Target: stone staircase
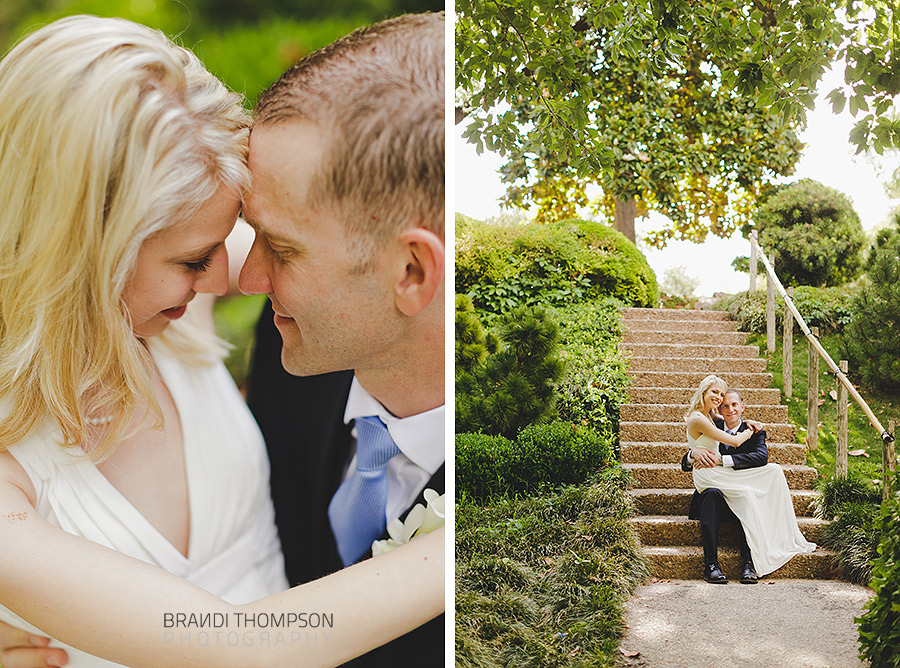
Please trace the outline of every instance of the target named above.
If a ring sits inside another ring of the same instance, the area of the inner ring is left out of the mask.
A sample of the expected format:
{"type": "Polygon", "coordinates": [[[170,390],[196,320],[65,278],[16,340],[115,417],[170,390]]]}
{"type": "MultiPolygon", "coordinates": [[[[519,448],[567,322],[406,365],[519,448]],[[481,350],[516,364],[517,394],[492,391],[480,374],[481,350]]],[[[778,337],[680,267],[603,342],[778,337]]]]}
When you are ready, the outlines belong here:
{"type": "MultiPolygon", "coordinates": [[[[653,577],[673,579],[700,579],[704,563],[698,522],[687,518],[693,487],[691,474],[681,471],[680,460],[687,447],[683,414],[692,395],[704,377],[713,372],[741,392],[746,408],[744,416],[766,424],[769,460],[780,464],[785,472],[801,530],[807,539],[822,545],[824,522],[811,516],[816,471],[806,465],[806,446],[796,443],[795,427],[788,423],[787,407],[780,404],[780,390],[771,388],[772,380],[755,346],[745,344],[746,338],[724,312],[665,309],[624,308],[625,327],[622,348],[630,354],[629,373],[632,380],[628,402],[620,407],[620,440],[621,462],[634,476],[635,488],[630,491],[640,513],[633,522],[650,562],[653,577]]],[[[798,555],[768,578],[809,578],[828,579],[837,577],[832,551],[820,547],[811,555],[798,555]]],[[[739,555],[735,546],[734,527],[724,522],[719,535],[719,562],[730,579],[739,573],[739,555]]]]}

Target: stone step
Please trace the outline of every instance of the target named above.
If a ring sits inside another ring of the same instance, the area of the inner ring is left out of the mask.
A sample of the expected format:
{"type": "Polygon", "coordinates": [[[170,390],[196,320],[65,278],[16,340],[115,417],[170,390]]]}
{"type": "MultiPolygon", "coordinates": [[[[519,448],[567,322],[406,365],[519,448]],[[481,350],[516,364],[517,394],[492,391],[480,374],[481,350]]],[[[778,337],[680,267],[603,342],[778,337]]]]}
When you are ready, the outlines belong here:
{"type": "MultiPolygon", "coordinates": [[[[622,463],[678,463],[687,449],[686,442],[630,442],[620,441],[620,459],[622,463]]],[[[800,444],[792,443],[767,443],[769,461],[781,464],[804,465],[806,461],[806,447],[800,444]]]]}
{"type": "MultiPolygon", "coordinates": [[[[635,421],[670,422],[683,421],[685,412],[687,408],[687,401],[683,403],[661,404],[649,404],[628,403],[620,405],[620,420],[628,422],[635,421]]],[[[749,419],[757,420],[764,423],[786,423],[788,419],[788,407],[783,405],[758,405],[745,403],[745,409],[744,416],[749,419]]]]}
{"type": "MultiPolygon", "coordinates": [[[[634,343],[639,344],[664,344],[703,345],[708,344],[710,339],[710,330],[698,331],[640,330],[625,329],[622,335],[622,342],[628,344],[634,343]]],[[[720,331],[715,334],[716,340],[725,345],[746,345],[747,339],[747,334],[743,332],[731,331],[720,331]]]]}
{"type": "Polygon", "coordinates": [[[759,350],[757,346],[750,345],[716,344],[702,343],[704,344],[666,343],[642,343],[625,341],[619,344],[619,349],[630,351],[633,357],[684,358],[733,358],[756,359],[759,355],[759,350]]]}
{"type": "Polygon", "coordinates": [[[632,356],[628,363],[630,372],[649,371],[694,372],[719,373],[726,369],[729,374],[762,373],[766,371],[766,360],[759,358],[726,358],[722,357],[710,358],[696,357],[692,358],[678,357],[654,357],[632,356]]]}
{"type": "MultiPolygon", "coordinates": [[[[693,483],[692,473],[681,471],[679,462],[669,464],[639,463],[626,463],[622,466],[630,471],[635,480],[635,486],[643,488],[676,488],[693,489],[693,483]]],[[[814,468],[803,465],[782,465],[790,489],[813,489],[817,478],[817,473],[814,468]]]]}
{"type": "MultiPolygon", "coordinates": [[[[713,321],[673,320],[624,320],[623,325],[623,330],[626,336],[626,340],[630,340],[629,335],[639,336],[645,334],[660,333],[675,336],[685,335],[689,339],[685,342],[708,343],[711,334],[715,334],[716,338],[724,343],[746,343],[747,333],[737,331],[737,323],[729,320],[713,321]],[[739,337],[733,337],[734,333],[739,335],[739,337]],[[737,338],[733,342],[731,338],[737,338]]],[[[664,339],[659,342],[675,342],[675,339],[664,339]]]]}
{"type": "MultiPolygon", "coordinates": [[[[645,489],[632,489],[628,492],[634,502],[638,512],[644,515],[688,515],[693,488],[688,489],[678,488],[647,488],[645,489]]],[[[819,492],[811,490],[791,490],[791,496],[794,508],[795,514],[799,516],[813,516],[813,502],[820,496],[819,492]]]]}
{"type": "Polygon", "coordinates": [[[623,308],[622,313],[626,320],[633,319],[657,319],[690,320],[708,321],[725,320],[729,320],[729,315],[726,311],[671,309],[633,308],[623,308]]]}
{"type": "MultiPolygon", "coordinates": [[[[644,546],[702,546],[699,521],[690,519],[686,516],[676,516],[670,515],[648,516],[644,515],[631,520],[632,525],[636,530],[644,546]]],[[[828,523],[823,520],[811,517],[798,517],[797,521],[801,532],[806,539],[819,545],[824,542],[824,530],[828,523]]],[[[737,525],[732,522],[723,522],[720,527],[719,546],[737,546],[737,525]]]]}
{"type": "MultiPolygon", "coordinates": [[[[686,443],[686,426],[683,422],[620,422],[619,441],[650,442],[675,442],[682,441],[686,443]]],[[[796,429],[793,424],[779,423],[771,423],[766,425],[766,437],[774,442],[793,443],[796,439],[796,429]]]]}
{"type": "Polygon", "coordinates": [[[697,388],[702,380],[711,373],[718,375],[728,385],[738,388],[742,391],[747,388],[769,388],[773,379],[771,373],[732,373],[726,368],[698,372],[672,371],[633,371],[629,375],[632,379],[632,387],[654,387],[697,388]]]}
{"type": "MultiPolygon", "coordinates": [[[[699,380],[696,387],[665,387],[653,386],[631,387],[626,390],[630,404],[678,404],[686,408],[694,393],[699,385],[699,380]]],[[[760,388],[737,386],[746,405],[779,405],[781,400],[780,390],[766,387],[760,388]]],[[[748,417],[754,418],[748,413],[744,413],[748,417]]]]}
{"type": "MultiPolygon", "coordinates": [[[[662,579],[684,579],[688,580],[703,579],[703,552],[701,547],[689,546],[648,546],[643,548],[643,552],[650,561],[651,576],[662,579]]],[[[762,579],[840,579],[833,551],[819,547],[813,553],[797,555],[781,568],[771,574],[764,575],[762,579]]],[[[719,563],[724,572],[735,584],[739,577],[741,565],[738,551],[734,548],[719,548],[719,563]]]]}

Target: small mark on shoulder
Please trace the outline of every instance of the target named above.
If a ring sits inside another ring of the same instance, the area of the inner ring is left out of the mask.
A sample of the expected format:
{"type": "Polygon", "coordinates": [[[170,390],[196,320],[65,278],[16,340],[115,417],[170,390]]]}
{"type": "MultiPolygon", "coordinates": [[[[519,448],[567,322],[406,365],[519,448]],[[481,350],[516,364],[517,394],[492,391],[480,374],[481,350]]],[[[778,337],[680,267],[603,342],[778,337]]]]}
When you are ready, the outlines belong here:
{"type": "Polygon", "coordinates": [[[1,516],[8,522],[12,523],[26,520],[28,516],[28,512],[15,512],[13,513],[8,513],[1,516]]]}

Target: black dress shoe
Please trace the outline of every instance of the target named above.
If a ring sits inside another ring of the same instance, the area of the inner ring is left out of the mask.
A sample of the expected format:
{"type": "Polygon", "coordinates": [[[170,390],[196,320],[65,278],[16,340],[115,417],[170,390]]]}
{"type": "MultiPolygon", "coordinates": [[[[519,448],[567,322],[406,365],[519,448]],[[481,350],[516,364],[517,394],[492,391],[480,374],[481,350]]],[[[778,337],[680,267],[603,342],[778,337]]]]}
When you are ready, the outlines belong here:
{"type": "Polygon", "coordinates": [[[709,583],[718,584],[725,584],[729,581],[716,562],[706,565],[704,571],[704,580],[709,583]]]}
{"type": "Polygon", "coordinates": [[[756,584],[758,581],[758,576],[753,565],[752,561],[747,561],[743,566],[740,581],[743,584],[756,584]]]}

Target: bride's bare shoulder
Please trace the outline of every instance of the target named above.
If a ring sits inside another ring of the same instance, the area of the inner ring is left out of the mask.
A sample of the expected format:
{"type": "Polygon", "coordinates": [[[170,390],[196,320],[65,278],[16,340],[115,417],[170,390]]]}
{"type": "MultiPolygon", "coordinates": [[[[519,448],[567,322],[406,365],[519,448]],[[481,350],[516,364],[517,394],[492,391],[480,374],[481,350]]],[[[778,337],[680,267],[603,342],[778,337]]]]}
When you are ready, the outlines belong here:
{"type": "Polygon", "coordinates": [[[11,487],[17,489],[25,494],[32,506],[36,505],[36,492],[31,480],[24,469],[12,455],[5,451],[0,451],[0,486],[8,489],[11,487]]]}

